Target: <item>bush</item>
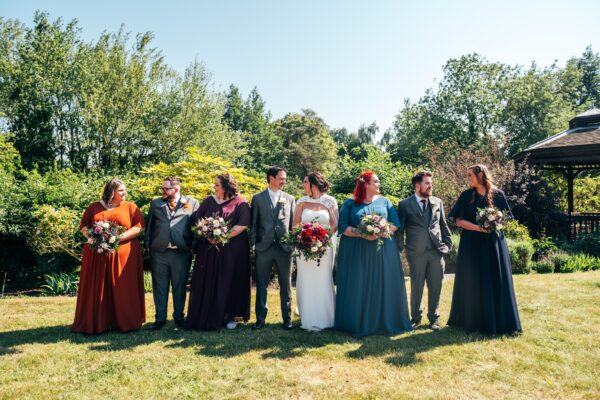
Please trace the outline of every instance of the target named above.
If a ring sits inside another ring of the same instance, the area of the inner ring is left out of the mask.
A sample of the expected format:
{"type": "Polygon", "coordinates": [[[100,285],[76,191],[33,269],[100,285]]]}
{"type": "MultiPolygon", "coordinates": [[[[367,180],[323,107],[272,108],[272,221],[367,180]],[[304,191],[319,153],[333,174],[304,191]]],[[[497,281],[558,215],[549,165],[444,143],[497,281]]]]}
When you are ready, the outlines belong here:
{"type": "Polygon", "coordinates": [[[531,236],[530,238],[529,232],[526,226],[519,223],[517,220],[511,219],[506,223],[502,229],[506,238],[513,239],[517,241],[531,241],[531,236]]]}
{"type": "Polygon", "coordinates": [[[234,167],[230,162],[220,158],[207,155],[197,148],[191,148],[187,150],[186,160],[171,164],[160,163],[143,169],[140,173],[140,177],[136,181],[134,186],[139,191],[138,204],[143,210],[147,210],[150,200],[160,195],[159,188],[164,177],[177,174],[181,179],[181,193],[189,195],[201,201],[213,193],[214,180],[216,175],[223,172],[229,172],[235,177],[241,195],[245,197],[249,203],[253,195],[265,189],[267,185],[266,178],[257,176],[242,168],[234,167]]]}
{"type": "Polygon", "coordinates": [[[597,262],[597,257],[590,256],[584,253],[573,255],[571,259],[575,266],[576,271],[587,271],[592,270],[595,266],[597,262]]]}
{"type": "Polygon", "coordinates": [[[45,294],[53,296],[63,295],[72,296],[76,296],[79,282],[79,273],[55,273],[45,275],[45,284],[41,286],[45,294]]]}
{"type": "Polygon", "coordinates": [[[538,239],[533,239],[534,251],[535,249],[534,256],[534,260],[540,260],[548,256],[550,253],[558,251],[558,247],[555,242],[551,237],[543,237],[538,239]]]}
{"type": "Polygon", "coordinates": [[[554,253],[549,256],[549,258],[554,264],[554,268],[555,272],[564,273],[574,272],[576,269],[576,263],[572,262],[572,258],[569,254],[563,253],[554,253]]]}
{"type": "Polygon", "coordinates": [[[534,251],[533,244],[529,241],[515,241],[511,239],[507,239],[507,242],[511,261],[512,269],[513,273],[520,273],[527,274],[531,272],[531,259],[533,255],[534,251]]]}
{"type": "Polygon", "coordinates": [[[554,263],[550,260],[546,259],[544,260],[536,261],[531,264],[532,269],[538,273],[553,273],[554,271],[554,263]]]}
{"type": "Polygon", "coordinates": [[[600,232],[596,232],[594,233],[582,234],[574,240],[570,247],[574,253],[585,253],[592,256],[596,257],[600,257],[600,232]]]}

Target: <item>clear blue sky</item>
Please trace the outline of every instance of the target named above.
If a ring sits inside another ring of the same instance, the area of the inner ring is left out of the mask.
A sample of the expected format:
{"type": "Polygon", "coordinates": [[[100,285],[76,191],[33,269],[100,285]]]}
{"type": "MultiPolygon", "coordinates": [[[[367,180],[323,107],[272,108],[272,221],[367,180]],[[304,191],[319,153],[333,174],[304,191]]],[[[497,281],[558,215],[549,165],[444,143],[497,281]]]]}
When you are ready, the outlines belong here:
{"type": "Polygon", "coordinates": [[[34,10],[48,11],[52,20],[62,16],[65,21],[78,19],[84,39],[93,40],[103,31],[117,31],[122,24],[132,33],[151,31],[155,34],[155,46],[162,50],[167,62],[181,72],[195,58],[203,62],[211,73],[217,89],[224,90],[232,83],[237,85],[245,96],[256,85],[275,118],[306,108],[314,109],[332,127],[344,127],[354,131],[363,123],[377,122],[382,132],[390,126],[405,98],[416,100],[442,77],[442,67],[448,59],[475,52],[492,61],[528,66],[533,60],[540,66],[547,66],[556,60],[562,66],[569,57],[581,55],[588,44],[596,52],[600,52],[600,0],[542,1],[513,0],[493,1],[379,1],[277,0],[147,1],[0,0],[0,15],[6,18],[17,18],[31,27],[34,10]]]}

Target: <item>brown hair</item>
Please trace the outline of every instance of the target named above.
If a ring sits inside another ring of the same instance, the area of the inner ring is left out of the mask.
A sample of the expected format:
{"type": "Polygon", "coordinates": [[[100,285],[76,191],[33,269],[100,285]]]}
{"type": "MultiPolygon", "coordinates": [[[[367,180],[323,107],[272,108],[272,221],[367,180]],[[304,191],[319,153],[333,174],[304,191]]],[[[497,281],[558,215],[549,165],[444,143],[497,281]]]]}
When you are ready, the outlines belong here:
{"type": "Polygon", "coordinates": [[[163,179],[163,181],[169,181],[172,187],[180,187],[181,181],[179,177],[177,176],[168,176],[163,179]]]}
{"type": "Polygon", "coordinates": [[[433,175],[431,172],[427,171],[419,171],[413,176],[411,180],[413,187],[414,187],[416,183],[421,183],[424,177],[432,177],[433,175]]]}
{"type": "MultiPolygon", "coordinates": [[[[485,187],[486,191],[486,199],[489,206],[492,207],[493,205],[493,189],[495,186],[491,175],[488,169],[485,165],[481,164],[477,164],[469,167],[468,170],[472,171],[475,175],[479,183],[481,183],[485,187]],[[480,172],[482,174],[480,179],[479,176],[480,172]]],[[[473,193],[473,197],[470,203],[474,202],[476,190],[473,193]]]]}
{"type": "Polygon", "coordinates": [[[306,175],[308,179],[310,185],[316,186],[318,190],[323,193],[327,193],[330,189],[330,184],[325,178],[323,174],[319,172],[312,172],[306,175]]]}
{"type": "Polygon", "coordinates": [[[270,183],[269,178],[270,177],[276,178],[279,172],[282,171],[286,172],[287,174],[287,170],[285,168],[277,166],[271,166],[267,171],[266,176],[267,174],[267,183],[270,183]]]}
{"type": "Polygon", "coordinates": [[[112,178],[112,179],[108,181],[105,185],[103,190],[102,199],[107,206],[109,205],[112,200],[114,196],[114,193],[119,187],[120,186],[125,184],[119,179],[117,178],[112,178]]]}
{"type": "Polygon", "coordinates": [[[233,197],[239,195],[239,189],[236,181],[232,174],[226,173],[222,173],[217,176],[224,190],[224,199],[228,199],[233,197]]]}

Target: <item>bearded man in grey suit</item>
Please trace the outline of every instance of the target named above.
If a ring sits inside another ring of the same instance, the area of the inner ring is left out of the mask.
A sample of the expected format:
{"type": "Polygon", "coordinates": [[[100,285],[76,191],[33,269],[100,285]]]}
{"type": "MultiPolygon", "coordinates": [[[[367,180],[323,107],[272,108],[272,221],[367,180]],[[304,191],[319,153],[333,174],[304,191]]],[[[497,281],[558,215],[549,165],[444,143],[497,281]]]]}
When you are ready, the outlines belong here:
{"type": "Polygon", "coordinates": [[[428,290],[428,317],[431,330],[439,330],[439,314],[438,310],[444,272],[444,261],[443,256],[451,250],[452,246],[451,234],[445,217],[443,204],[440,199],[432,196],[433,186],[432,174],[427,171],[420,171],[411,179],[415,191],[413,195],[401,201],[398,206],[398,214],[400,221],[400,227],[397,234],[397,241],[400,251],[406,250],[410,270],[411,296],[410,303],[412,327],[416,327],[420,324],[422,317],[422,299],[424,286],[426,281],[428,290]]]}
{"type": "Polygon", "coordinates": [[[292,227],[295,198],[283,191],[287,178],[287,173],[286,169],[274,166],[267,171],[268,189],[255,195],[251,201],[252,220],[250,234],[251,243],[254,247],[256,256],[256,298],[255,309],[257,321],[253,329],[260,329],[264,327],[267,311],[267,290],[273,265],[276,265],[280,290],[281,311],[283,318],[283,328],[287,330],[292,329],[291,316],[291,254],[293,249],[289,246],[281,243],[281,239],[292,227]]]}
{"type": "Polygon", "coordinates": [[[156,309],[155,322],[149,329],[158,330],[166,324],[169,288],[171,284],[174,309],[173,315],[175,323],[179,326],[183,326],[184,318],[184,309],[186,294],[186,286],[192,259],[193,243],[193,235],[191,229],[192,218],[199,206],[196,200],[188,196],[180,195],[180,178],[172,176],[164,179],[161,188],[162,196],[151,201],[145,235],[146,246],[150,253],[152,275],[153,297],[156,309]]]}

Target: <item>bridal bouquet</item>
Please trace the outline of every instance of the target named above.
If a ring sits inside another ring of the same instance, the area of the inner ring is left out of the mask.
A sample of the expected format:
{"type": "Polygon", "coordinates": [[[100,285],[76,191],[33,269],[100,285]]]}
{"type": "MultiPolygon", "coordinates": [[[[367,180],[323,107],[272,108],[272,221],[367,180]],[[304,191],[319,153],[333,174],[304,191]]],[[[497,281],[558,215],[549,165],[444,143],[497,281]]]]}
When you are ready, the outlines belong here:
{"type": "Polygon", "coordinates": [[[477,212],[476,221],[479,226],[489,232],[501,230],[507,221],[507,217],[499,210],[493,207],[487,207],[485,208],[478,208],[477,212]]]}
{"type": "Polygon", "coordinates": [[[199,219],[192,228],[198,237],[204,238],[216,245],[224,245],[229,242],[230,238],[229,236],[230,232],[230,228],[227,221],[225,221],[222,217],[214,215],[212,216],[199,219]]]}
{"type": "Polygon", "coordinates": [[[105,252],[112,253],[118,249],[119,245],[119,241],[125,231],[124,227],[111,221],[99,221],[94,223],[92,227],[87,229],[88,237],[86,242],[90,248],[94,249],[100,254],[105,252]]]}
{"type": "Polygon", "coordinates": [[[366,214],[362,217],[359,225],[357,228],[360,234],[369,236],[373,235],[377,237],[377,250],[378,252],[383,244],[383,239],[388,239],[392,237],[391,226],[387,219],[375,213],[366,214]]]}
{"type": "Polygon", "coordinates": [[[318,222],[314,221],[310,223],[305,223],[289,232],[281,239],[282,243],[287,244],[294,247],[296,253],[302,255],[307,260],[317,260],[317,264],[319,267],[321,258],[331,243],[330,232],[318,222]]]}

